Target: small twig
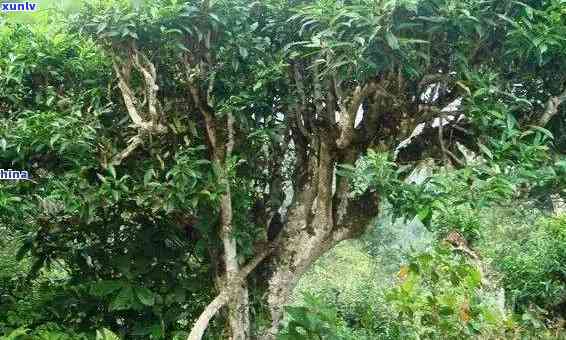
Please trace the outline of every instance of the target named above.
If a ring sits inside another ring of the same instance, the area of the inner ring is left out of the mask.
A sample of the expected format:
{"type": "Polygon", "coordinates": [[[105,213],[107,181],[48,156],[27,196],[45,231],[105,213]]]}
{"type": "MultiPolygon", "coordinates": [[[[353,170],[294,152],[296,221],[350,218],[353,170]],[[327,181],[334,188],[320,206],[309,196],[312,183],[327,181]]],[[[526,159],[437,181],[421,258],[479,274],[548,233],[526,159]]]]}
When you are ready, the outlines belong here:
{"type": "Polygon", "coordinates": [[[443,158],[444,163],[447,163],[448,159],[447,156],[449,156],[460,165],[463,166],[465,165],[465,162],[461,160],[449,150],[446,147],[444,142],[443,133],[444,115],[440,113],[439,119],[439,123],[438,136],[443,158]]]}
{"type": "Polygon", "coordinates": [[[441,148],[442,151],[442,155],[444,163],[447,163],[447,155],[446,148],[444,143],[443,132],[444,116],[441,114],[439,117],[439,124],[438,135],[439,141],[441,148]]]}
{"type": "Polygon", "coordinates": [[[452,128],[456,130],[460,131],[468,135],[474,135],[472,134],[474,133],[469,130],[457,125],[452,125],[452,128]]]}

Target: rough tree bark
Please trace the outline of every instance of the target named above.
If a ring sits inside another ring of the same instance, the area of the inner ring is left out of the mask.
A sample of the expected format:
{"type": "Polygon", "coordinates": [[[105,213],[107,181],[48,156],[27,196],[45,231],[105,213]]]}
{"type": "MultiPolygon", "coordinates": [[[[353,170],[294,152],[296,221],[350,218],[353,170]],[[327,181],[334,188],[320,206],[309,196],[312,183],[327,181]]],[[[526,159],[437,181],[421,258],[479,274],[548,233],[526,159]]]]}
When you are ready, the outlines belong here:
{"type": "Polygon", "coordinates": [[[566,100],[566,87],[563,92],[556,96],[551,96],[548,100],[545,106],[545,110],[541,116],[538,121],[538,125],[543,127],[547,125],[554,116],[559,112],[559,108],[561,104],[563,104],[566,100]]]}
{"type": "MultiPolygon", "coordinates": [[[[369,139],[365,138],[363,143],[359,143],[361,130],[354,130],[354,118],[363,100],[375,90],[375,84],[356,87],[349,98],[345,99],[341,115],[343,121],[340,125],[328,124],[323,120],[317,122],[307,116],[307,106],[302,93],[304,89],[300,73],[296,72],[296,82],[300,102],[288,119],[294,146],[295,165],[293,199],[285,217],[285,224],[272,254],[267,260],[269,275],[266,299],[272,320],[270,327],[260,333],[263,339],[275,339],[283,314],[282,308],[287,304],[291,293],[299,279],[318,258],[342,240],[359,236],[377,214],[379,202],[376,194],[369,192],[357,197],[352,196],[349,181],[341,178],[336,178],[336,164],[353,164],[366,148],[369,139]]],[[[223,297],[222,293],[207,307],[194,326],[191,339],[197,339],[203,327],[223,304],[230,306],[231,301],[237,301],[239,292],[225,289],[231,297],[223,297]]],[[[193,88],[194,102],[200,102],[197,89],[193,88]]],[[[322,108],[316,108],[319,118],[322,114],[322,108]]],[[[334,116],[335,112],[327,112],[326,117],[334,116]]],[[[237,276],[232,276],[225,282],[230,282],[237,276]]],[[[333,106],[327,106],[328,110],[333,110],[333,106]]]]}
{"type": "Polygon", "coordinates": [[[163,134],[167,132],[167,127],[162,123],[165,119],[165,115],[161,110],[161,105],[157,97],[158,88],[157,83],[157,75],[155,65],[151,62],[147,56],[134,47],[131,47],[128,56],[123,60],[117,56],[113,56],[113,67],[118,79],[118,85],[129,116],[132,121],[132,127],[137,129],[137,135],[130,139],[126,148],[112,158],[112,165],[118,165],[144,143],[144,137],[150,134],[163,134]],[[143,88],[139,91],[144,98],[141,102],[131,84],[131,74],[134,69],[143,76],[143,88]]]}
{"type": "Polygon", "coordinates": [[[190,340],[197,340],[202,339],[210,321],[222,307],[226,305],[230,300],[231,296],[239,294],[235,291],[246,285],[246,278],[273,250],[277,244],[277,239],[272,244],[258,251],[256,257],[243,267],[237,276],[233,277],[231,281],[226,281],[225,285],[216,298],[211,302],[208,305],[196,321],[187,339],[190,340]]]}
{"type": "MultiPolygon", "coordinates": [[[[193,81],[194,73],[193,65],[186,63],[189,84],[190,96],[204,119],[211,160],[214,165],[220,184],[224,190],[220,200],[220,216],[219,237],[223,245],[223,259],[225,270],[217,280],[220,286],[230,286],[229,294],[224,291],[211,304],[203,314],[205,317],[209,313],[215,314],[217,309],[227,304],[228,310],[228,319],[230,327],[230,339],[235,340],[244,340],[249,338],[249,331],[250,325],[248,307],[248,292],[245,282],[241,276],[238,258],[236,241],[233,236],[233,216],[230,181],[226,172],[227,160],[231,157],[234,146],[234,117],[229,112],[224,119],[217,119],[211,107],[207,102],[208,95],[203,95],[200,86],[193,81]],[[218,131],[220,125],[223,134],[218,131]]],[[[127,147],[112,158],[112,164],[118,165],[144,143],[144,136],[151,134],[162,134],[168,131],[163,122],[165,118],[158,97],[157,74],[155,66],[148,57],[132,45],[126,58],[113,57],[113,66],[118,79],[118,86],[120,90],[129,116],[132,121],[132,127],[138,130],[138,134],[130,139],[127,147]],[[132,70],[138,71],[144,81],[141,90],[135,91],[131,84],[132,70]]],[[[196,331],[205,330],[197,322],[196,331]]]]}
{"type": "Polygon", "coordinates": [[[335,160],[327,155],[320,157],[319,172],[320,179],[312,179],[302,185],[289,210],[287,217],[287,222],[283,229],[283,235],[280,243],[271,259],[270,267],[273,272],[269,281],[268,294],[267,300],[272,320],[271,328],[263,334],[263,339],[274,339],[278,331],[283,314],[282,308],[288,303],[291,294],[299,279],[318,258],[342,240],[359,236],[366,228],[373,217],[377,215],[378,197],[374,194],[369,193],[360,197],[351,197],[349,193],[349,186],[347,181],[339,181],[336,193],[332,198],[332,183],[333,167],[335,160]]]}
{"type": "MultiPolygon", "coordinates": [[[[240,267],[238,261],[237,245],[234,237],[233,222],[233,216],[230,180],[226,171],[228,161],[232,155],[234,144],[234,117],[230,111],[223,119],[217,119],[212,108],[207,101],[208,95],[204,95],[203,91],[195,81],[196,73],[190,61],[186,59],[185,66],[189,83],[189,90],[192,100],[204,118],[209,149],[214,167],[220,184],[224,191],[221,196],[220,203],[220,218],[219,237],[223,245],[223,260],[225,267],[225,276],[217,279],[220,287],[226,286],[240,275],[240,267]]],[[[230,294],[226,293],[226,299],[215,299],[212,305],[219,308],[225,304],[228,308],[228,320],[230,328],[230,340],[244,340],[249,338],[250,323],[249,318],[249,299],[247,286],[243,280],[241,285],[230,290],[230,294]]],[[[216,312],[215,308],[208,308],[204,313],[216,312]]]]}
{"type": "MultiPolygon", "coordinates": [[[[352,196],[349,181],[343,178],[336,178],[336,165],[341,164],[353,165],[369,144],[370,136],[360,136],[365,131],[355,128],[355,117],[364,100],[377,91],[377,84],[372,80],[351,89],[349,97],[344,98],[334,79],[325,82],[324,95],[318,74],[315,70],[312,88],[314,107],[308,105],[305,96],[306,86],[300,71],[300,65],[294,65],[291,74],[295,83],[299,100],[293,113],[289,115],[288,123],[292,128],[295,158],[295,179],[293,200],[287,214],[279,245],[268,261],[271,274],[268,284],[267,302],[272,321],[271,326],[260,336],[264,339],[275,339],[283,316],[283,308],[288,302],[291,294],[299,279],[318,258],[341,241],[361,235],[373,218],[377,215],[379,202],[376,194],[368,192],[358,197],[352,196]]],[[[377,112],[371,112],[366,115],[365,120],[374,119],[377,112]]]]}

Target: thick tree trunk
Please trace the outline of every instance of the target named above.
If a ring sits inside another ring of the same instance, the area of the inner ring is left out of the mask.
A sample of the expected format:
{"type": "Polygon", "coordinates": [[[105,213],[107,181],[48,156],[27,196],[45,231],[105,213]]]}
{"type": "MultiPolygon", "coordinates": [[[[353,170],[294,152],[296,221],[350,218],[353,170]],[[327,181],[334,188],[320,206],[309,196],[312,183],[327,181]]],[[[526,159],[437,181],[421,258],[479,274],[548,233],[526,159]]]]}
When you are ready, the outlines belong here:
{"type": "MultiPolygon", "coordinates": [[[[272,255],[269,260],[271,274],[268,284],[267,302],[272,318],[271,326],[259,334],[262,339],[275,339],[283,316],[283,308],[288,302],[293,289],[300,278],[318,258],[342,240],[360,236],[373,218],[377,215],[379,202],[376,194],[368,193],[358,197],[350,197],[348,181],[338,181],[336,193],[332,196],[332,184],[333,170],[325,182],[326,189],[313,199],[313,184],[309,181],[295,197],[288,214],[288,219],[281,235],[271,244],[240,270],[238,275],[226,281],[225,287],[215,299],[210,303],[197,320],[188,339],[193,340],[201,339],[211,318],[225,305],[232,311],[243,303],[242,292],[248,293],[245,287],[246,278],[267,255],[272,255]],[[327,197],[326,203],[320,202],[318,197],[327,197]]],[[[231,327],[240,324],[246,332],[236,335],[250,338],[247,332],[249,325],[247,304],[240,312],[245,313],[245,321],[236,316],[231,327]]]]}
{"type": "Polygon", "coordinates": [[[329,227],[327,216],[319,216],[309,223],[307,218],[300,211],[305,209],[305,201],[298,201],[290,211],[288,224],[283,228],[292,231],[284,237],[271,266],[272,273],[269,283],[267,300],[272,320],[271,328],[264,334],[263,339],[274,339],[278,331],[283,315],[283,308],[288,303],[292,292],[301,277],[317,259],[341,241],[358,236],[367,226],[371,218],[366,218],[366,222],[359,220],[361,224],[354,229],[333,231],[329,227]]]}
{"type": "Polygon", "coordinates": [[[248,262],[232,280],[226,282],[222,288],[220,288],[220,293],[204,310],[194,324],[189,335],[188,340],[198,340],[202,339],[204,333],[208,327],[210,321],[221,308],[227,304],[232,296],[238,296],[239,293],[234,294],[234,292],[246,286],[246,280],[249,274],[264,260],[267,255],[271,254],[278,242],[279,238],[273,242],[274,243],[258,251],[256,257],[248,262]]]}
{"type": "MultiPolygon", "coordinates": [[[[271,315],[272,323],[270,328],[263,333],[262,339],[275,339],[283,316],[283,308],[289,301],[292,291],[301,277],[319,257],[343,240],[360,236],[373,218],[377,215],[378,201],[376,194],[368,193],[358,197],[351,197],[349,182],[345,180],[337,179],[335,193],[332,186],[335,179],[335,167],[336,163],[333,151],[324,143],[320,143],[318,156],[314,161],[310,159],[308,166],[314,171],[308,171],[311,175],[297,191],[287,216],[287,222],[283,229],[280,243],[270,260],[270,268],[271,274],[268,284],[267,301],[271,315]]],[[[354,159],[358,154],[352,154],[354,159]]]]}
{"type": "MultiPolygon", "coordinates": [[[[348,180],[336,177],[336,164],[353,165],[375,136],[375,131],[367,132],[375,127],[365,124],[365,129],[355,129],[355,118],[364,100],[370,95],[376,96],[377,85],[374,81],[356,86],[347,98],[334,95],[334,89],[330,89],[331,95],[323,101],[330,103],[325,109],[321,104],[323,98],[318,77],[314,79],[315,110],[309,107],[305,92],[306,88],[299,64],[294,66],[292,76],[296,84],[299,101],[295,107],[289,109],[288,129],[285,135],[290,132],[294,147],[285,148],[295,161],[293,179],[293,200],[284,218],[285,224],[276,244],[271,245],[274,249],[266,264],[268,275],[266,300],[272,321],[268,329],[259,330],[259,337],[266,339],[275,339],[283,316],[283,309],[288,302],[291,294],[299,279],[318,258],[341,241],[361,235],[373,218],[377,215],[379,203],[377,193],[367,192],[363,195],[352,196],[348,180]],[[340,115],[339,124],[334,122],[338,111],[340,115]],[[339,111],[336,103],[342,103],[339,111]]],[[[197,339],[200,332],[221,305],[228,305],[230,326],[234,339],[246,339],[249,326],[246,288],[237,286],[236,291],[230,290],[228,297],[215,299],[199,318],[190,338],[197,339]]],[[[190,86],[193,100],[200,109],[205,119],[211,149],[214,153],[220,149],[215,126],[214,116],[196,86],[190,86]]],[[[226,286],[241,274],[237,262],[227,262],[235,260],[235,244],[228,233],[221,232],[226,262],[226,286]]],[[[280,196],[281,191],[273,184],[270,188],[271,211],[282,211],[280,196]]],[[[233,137],[232,120],[228,116],[226,155],[231,153],[233,137]]],[[[213,155],[216,162],[221,165],[228,158],[224,155],[213,155]]],[[[379,112],[364,114],[365,119],[374,121],[379,112]]],[[[232,219],[226,217],[223,229],[232,230],[227,221],[232,219]]],[[[226,207],[221,209],[221,214],[227,213],[229,204],[223,203],[226,207]]],[[[336,84],[336,92],[343,93],[336,84]]],[[[189,84],[192,78],[189,69],[189,84]]]]}
{"type": "MultiPolygon", "coordinates": [[[[223,243],[225,264],[226,268],[226,278],[227,282],[234,281],[239,274],[240,270],[237,257],[237,244],[232,234],[233,230],[232,225],[233,216],[232,209],[231,193],[228,184],[227,191],[223,196],[221,200],[221,238],[223,243]]],[[[230,327],[230,340],[244,340],[249,338],[249,331],[250,327],[248,305],[249,301],[247,286],[243,285],[236,289],[231,299],[227,301],[228,313],[228,319],[230,327]]]]}
{"type": "MultiPolygon", "coordinates": [[[[220,233],[219,237],[223,245],[223,258],[225,266],[225,275],[218,278],[219,286],[223,286],[235,280],[240,274],[240,269],[238,261],[237,244],[234,236],[231,188],[230,180],[226,171],[227,161],[232,155],[235,142],[234,137],[234,118],[231,112],[226,113],[225,124],[226,128],[219,131],[217,127],[223,122],[215,116],[210,107],[205,103],[198,87],[191,83],[189,87],[193,100],[199,108],[204,118],[208,139],[209,148],[218,178],[225,191],[221,197],[220,206],[220,233]]],[[[249,338],[250,323],[249,318],[249,299],[247,286],[243,284],[233,290],[229,297],[225,302],[228,310],[228,320],[230,331],[229,340],[244,340],[249,338]]]]}

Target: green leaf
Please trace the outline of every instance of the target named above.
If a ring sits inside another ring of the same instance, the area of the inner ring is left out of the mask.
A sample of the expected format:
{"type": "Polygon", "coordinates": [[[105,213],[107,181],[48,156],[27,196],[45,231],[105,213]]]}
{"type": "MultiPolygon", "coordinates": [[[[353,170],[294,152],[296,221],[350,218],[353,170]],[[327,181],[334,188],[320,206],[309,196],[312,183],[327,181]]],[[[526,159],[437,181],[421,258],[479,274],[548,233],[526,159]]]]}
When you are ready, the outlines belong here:
{"type": "Polygon", "coordinates": [[[160,324],[156,324],[151,327],[150,335],[151,334],[152,339],[163,339],[163,335],[164,336],[162,328],[160,324]]]}
{"type": "Polygon", "coordinates": [[[111,294],[120,289],[124,287],[124,283],[120,281],[102,281],[91,284],[90,289],[90,294],[91,294],[97,297],[103,297],[111,294]]]}
{"type": "Polygon", "coordinates": [[[130,287],[126,287],[121,289],[117,296],[114,298],[110,305],[110,311],[125,310],[130,309],[135,301],[134,290],[130,287]]]}
{"type": "Polygon", "coordinates": [[[175,45],[177,48],[183,51],[188,51],[186,52],[190,51],[185,45],[179,42],[178,41],[175,45]]]}
{"type": "Polygon", "coordinates": [[[100,24],[99,23],[96,34],[100,34],[103,30],[105,30],[107,26],[107,22],[104,22],[100,24]]]}
{"type": "Polygon", "coordinates": [[[469,284],[473,287],[479,287],[481,284],[481,272],[478,270],[474,268],[472,268],[470,269],[469,278],[469,284]]]}
{"type": "Polygon", "coordinates": [[[437,16],[429,16],[431,17],[425,16],[419,16],[418,19],[429,22],[436,23],[442,23],[448,20],[448,19],[443,17],[437,16]]]}
{"type": "Polygon", "coordinates": [[[430,42],[425,40],[417,39],[407,39],[401,38],[398,40],[404,44],[430,44],[430,42]]]}
{"type": "Polygon", "coordinates": [[[59,140],[62,136],[60,134],[56,134],[51,138],[49,143],[52,148],[53,148],[53,147],[57,140],[59,140]]]}
{"type": "Polygon", "coordinates": [[[136,287],[135,292],[138,298],[141,303],[147,306],[153,306],[155,303],[155,295],[150,289],[146,288],[137,288],[136,287]]]}
{"type": "Polygon", "coordinates": [[[191,199],[190,204],[192,208],[197,208],[199,202],[199,198],[200,197],[196,196],[191,199]]]}
{"type": "Polygon", "coordinates": [[[391,49],[396,50],[400,49],[399,48],[399,42],[397,38],[389,31],[388,30],[385,34],[385,36],[387,43],[391,49]]]}
{"type": "Polygon", "coordinates": [[[109,165],[108,170],[110,174],[111,174],[114,179],[116,179],[116,171],[113,165],[109,165]]]}
{"type": "Polygon", "coordinates": [[[501,14],[495,14],[499,17],[510,24],[514,27],[520,29],[521,29],[520,25],[518,23],[506,16],[501,14]]]}
{"type": "Polygon", "coordinates": [[[105,328],[101,329],[103,330],[97,330],[96,335],[96,340],[121,340],[119,339],[121,338],[111,331],[105,328]]]}
{"type": "Polygon", "coordinates": [[[432,215],[432,209],[429,207],[425,207],[419,211],[417,215],[417,216],[422,223],[426,226],[429,226],[431,221],[432,215]]]}
{"type": "Polygon", "coordinates": [[[486,146],[481,143],[477,142],[479,143],[477,143],[480,149],[485,155],[491,159],[493,159],[493,154],[486,146]]]}
{"type": "Polygon", "coordinates": [[[153,168],[150,169],[145,172],[144,177],[144,185],[146,185],[146,187],[151,180],[152,180],[155,175],[155,172],[153,168]]]}
{"type": "Polygon", "coordinates": [[[20,261],[24,258],[26,254],[32,250],[33,246],[33,237],[32,239],[31,237],[24,241],[24,242],[20,248],[18,250],[16,254],[16,258],[19,262],[20,261]]]}
{"type": "Polygon", "coordinates": [[[213,13],[209,13],[209,16],[215,20],[215,21],[220,22],[220,18],[215,14],[213,13]]]}
{"type": "Polygon", "coordinates": [[[538,126],[530,126],[531,129],[539,132],[546,136],[550,139],[554,139],[554,136],[551,131],[548,130],[542,127],[538,126]]]}
{"type": "Polygon", "coordinates": [[[20,339],[24,339],[23,336],[28,335],[29,329],[27,329],[22,327],[15,330],[10,333],[5,337],[3,337],[0,339],[7,340],[20,339]]]}

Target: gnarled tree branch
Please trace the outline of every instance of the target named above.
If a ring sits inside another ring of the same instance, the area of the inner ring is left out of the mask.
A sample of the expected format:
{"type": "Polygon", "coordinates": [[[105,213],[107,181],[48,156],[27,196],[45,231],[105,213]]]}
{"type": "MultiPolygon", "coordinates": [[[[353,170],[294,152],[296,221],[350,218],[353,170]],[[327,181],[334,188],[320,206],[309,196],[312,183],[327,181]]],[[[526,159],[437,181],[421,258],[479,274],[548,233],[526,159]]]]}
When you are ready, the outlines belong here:
{"type": "Polygon", "coordinates": [[[559,106],[566,101],[566,88],[562,93],[556,96],[551,96],[546,103],[545,110],[543,114],[538,121],[538,125],[543,127],[547,125],[550,121],[558,112],[559,106]]]}
{"type": "Polygon", "coordinates": [[[135,96],[129,85],[129,77],[131,69],[131,64],[127,62],[121,67],[119,67],[117,62],[114,58],[113,63],[114,69],[118,78],[118,85],[121,91],[124,102],[129,115],[133,122],[137,126],[143,126],[143,120],[138,111],[136,107],[136,101],[135,96]]]}
{"type": "Polygon", "coordinates": [[[361,104],[366,97],[377,89],[376,84],[373,80],[362,86],[357,86],[354,91],[348,104],[345,110],[341,110],[341,116],[338,124],[340,128],[340,135],[336,143],[339,149],[344,149],[350,146],[355,136],[355,127],[354,125],[357,113],[361,104]]]}
{"type": "Polygon", "coordinates": [[[200,340],[208,327],[210,321],[223,306],[227,304],[230,300],[236,294],[239,287],[244,284],[247,277],[275,248],[280,238],[278,237],[274,242],[262,250],[245,266],[241,269],[237,276],[231,278],[225,285],[225,286],[212,302],[208,305],[198,318],[192,328],[187,340],[200,340]]]}
{"type": "Polygon", "coordinates": [[[155,67],[149,59],[134,47],[130,56],[130,60],[120,63],[117,57],[112,57],[113,67],[118,78],[118,86],[121,92],[123,100],[134,127],[138,129],[138,134],[130,140],[129,145],[121,152],[113,158],[112,163],[117,166],[134,151],[143,144],[143,135],[147,133],[156,133],[161,134],[166,132],[167,128],[160,122],[162,118],[158,110],[159,106],[159,102],[157,96],[158,87],[156,83],[157,77],[155,67]],[[145,85],[145,96],[140,108],[139,101],[131,87],[130,80],[132,66],[135,66],[138,71],[143,74],[145,85]],[[140,113],[141,108],[147,103],[148,106],[149,120],[144,119],[144,115],[140,113]],[[143,64],[140,60],[140,54],[143,60],[143,64]]]}

